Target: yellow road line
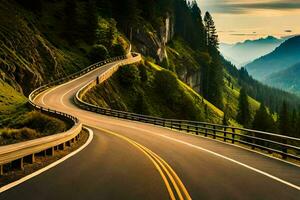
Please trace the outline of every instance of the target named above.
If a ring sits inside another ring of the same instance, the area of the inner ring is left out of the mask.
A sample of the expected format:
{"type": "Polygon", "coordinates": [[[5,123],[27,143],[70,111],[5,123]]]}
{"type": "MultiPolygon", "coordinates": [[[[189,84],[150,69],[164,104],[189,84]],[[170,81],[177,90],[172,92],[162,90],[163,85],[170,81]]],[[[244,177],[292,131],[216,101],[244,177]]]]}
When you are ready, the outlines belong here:
{"type": "MultiPolygon", "coordinates": [[[[167,168],[171,173],[172,175],[170,176],[174,177],[179,185],[179,186],[183,192],[186,198],[186,199],[190,200],[192,199],[183,183],[182,182],[181,180],[176,173],[168,163],[159,156],[150,150],[148,149],[154,157],[155,156],[156,156],[158,160],[162,162],[167,168]]],[[[145,148],[147,149],[148,148],[144,147],[145,148]]]]}
{"type": "Polygon", "coordinates": [[[108,130],[97,127],[91,126],[89,126],[94,128],[110,134],[118,137],[125,140],[131,144],[136,147],[141,151],[149,158],[156,168],[160,174],[165,184],[171,199],[172,200],[176,200],[175,196],[168,181],[161,168],[160,167],[150,155],[144,150],[134,142],[130,139],[118,134],[108,130]]]}
{"type": "Polygon", "coordinates": [[[163,171],[165,171],[176,191],[180,200],[185,200],[183,199],[191,200],[191,198],[182,182],[177,175],[173,169],[168,165],[166,161],[165,161],[160,157],[149,149],[142,145],[124,136],[106,129],[101,128],[93,126],[92,127],[120,138],[124,140],[125,140],[131,144],[136,147],[146,155],[154,165],[160,174],[164,182],[168,192],[171,199],[172,200],[176,200],[176,198],[168,180],[163,171]],[[187,198],[184,198],[181,192],[181,190],[183,191],[184,195],[187,198]],[[177,182],[179,184],[179,188],[177,184],[177,182]]]}
{"type": "Polygon", "coordinates": [[[143,145],[136,144],[142,147],[140,148],[142,148],[150,154],[163,169],[166,173],[175,189],[177,193],[180,200],[184,200],[184,199],[179,188],[176,183],[173,177],[167,169],[163,164],[159,158],[156,157],[160,157],[155,154],[150,150],[145,147],[141,146],[143,145]]]}

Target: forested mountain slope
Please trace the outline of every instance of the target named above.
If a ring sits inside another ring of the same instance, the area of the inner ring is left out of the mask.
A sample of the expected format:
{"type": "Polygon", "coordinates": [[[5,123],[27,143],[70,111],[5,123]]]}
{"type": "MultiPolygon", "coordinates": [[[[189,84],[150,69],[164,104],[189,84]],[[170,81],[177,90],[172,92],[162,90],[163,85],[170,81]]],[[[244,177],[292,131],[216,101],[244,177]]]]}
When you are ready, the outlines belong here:
{"type": "Polygon", "coordinates": [[[248,40],[234,44],[231,45],[222,43],[220,45],[220,50],[222,54],[225,58],[230,60],[231,62],[239,67],[242,67],[258,58],[267,54],[271,52],[283,42],[284,42],[284,39],[279,39],[272,36],[267,37],[254,40],[248,40]]]}
{"type": "Polygon", "coordinates": [[[286,69],[270,75],[266,78],[265,83],[272,86],[283,89],[284,90],[299,94],[300,94],[300,63],[298,63],[286,69]]]}
{"type": "Polygon", "coordinates": [[[299,62],[300,62],[300,36],[296,36],[294,37],[289,39],[283,43],[277,48],[272,52],[260,58],[245,66],[245,67],[252,76],[258,80],[263,81],[271,74],[274,73],[284,70],[299,62]]]}
{"type": "Polygon", "coordinates": [[[0,5],[1,24],[0,30],[1,36],[1,77],[2,81],[14,88],[23,98],[34,88],[41,84],[58,78],[87,66],[89,64],[106,58],[124,54],[131,42],[134,51],[140,52],[144,56],[146,72],[141,72],[138,67],[139,74],[137,79],[142,80],[145,73],[154,76],[162,71],[169,75],[166,83],[160,86],[172,89],[175,96],[170,95],[169,102],[155,88],[156,78],[135,82],[123,92],[115,93],[126,86],[120,80],[135,76],[136,70],[129,70],[128,74],[108,81],[104,86],[99,86],[90,97],[91,102],[108,107],[166,117],[182,118],[228,124],[236,124],[236,120],[245,125],[237,118],[241,110],[240,101],[240,89],[245,88],[249,96],[246,98],[249,114],[247,125],[249,128],[261,101],[268,107],[272,113],[278,111],[284,100],[293,108],[298,106],[299,100],[296,96],[265,86],[251,78],[244,69],[238,70],[221,56],[218,50],[219,42],[216,28],[212,16],[207,12],[203,15],[195,0],[189,3],[183,0],[92,0],[88,1],[74,0],[65,0],[61,1],[51,0],[17,0],[7,1],[0,5]],[[136,105],[145,105],[136,109],[136,105]],[[174,106],[167,105],[171,102],[174,106]]]}

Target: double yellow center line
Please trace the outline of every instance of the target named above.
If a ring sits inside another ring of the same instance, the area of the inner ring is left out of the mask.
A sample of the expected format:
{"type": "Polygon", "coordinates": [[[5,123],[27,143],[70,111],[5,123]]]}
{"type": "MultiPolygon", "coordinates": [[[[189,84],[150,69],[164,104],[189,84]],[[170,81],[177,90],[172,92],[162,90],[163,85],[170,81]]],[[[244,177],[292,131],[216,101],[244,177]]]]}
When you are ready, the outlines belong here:
{"type": "Polygon", "coordinates": [[[128,142],[134,146],[147,156],[154,165],[157,170],[161,176],[163,180],[169,194],[170,199],[173,200],[190,200],[192,199],[189,194],[186,188],[176,173],[168,163],[162,159],[162,158],[146,147],[124,136],[109,130],[104,129],[97,127],[92,127],[94,128],[115,136],[124,140],[128,142]]]}

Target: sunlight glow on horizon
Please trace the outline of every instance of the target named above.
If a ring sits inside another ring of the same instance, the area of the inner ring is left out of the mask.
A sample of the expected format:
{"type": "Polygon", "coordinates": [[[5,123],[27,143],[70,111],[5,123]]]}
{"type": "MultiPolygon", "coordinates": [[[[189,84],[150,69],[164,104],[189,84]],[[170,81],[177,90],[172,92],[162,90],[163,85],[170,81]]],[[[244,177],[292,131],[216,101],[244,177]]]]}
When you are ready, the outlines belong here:
{"type": "Polygon", "coordinates": [[[296,35],[300,34],[300,0],[259,0],[197,0],[202,12],[208,11],[212,13],[219,34],[220,42],[230,43],[234,43],[250,39],[256,39],[268,36],[269,35],[279,38],[291,35],[296,35]]]}

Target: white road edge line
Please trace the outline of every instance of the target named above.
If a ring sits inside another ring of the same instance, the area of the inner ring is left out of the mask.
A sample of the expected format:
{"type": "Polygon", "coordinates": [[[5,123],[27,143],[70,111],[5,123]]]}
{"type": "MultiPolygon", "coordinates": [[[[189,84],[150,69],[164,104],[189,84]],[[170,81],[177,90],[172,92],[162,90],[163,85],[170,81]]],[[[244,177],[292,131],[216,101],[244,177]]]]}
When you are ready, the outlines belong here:
{"type": "MultiPolygon", "coordinates": [[[[39,96],[44,93],[45,95],[49,93],[55,89],[57,89],[61,87],[71,83],[90,74],[98,70],[102,69],[102,68],[107,66],[111,64],[115,64],[116,61],[113,61],[115,62],[105,64],[105,65],[98,67],[91,71],[86,73],[86,74],[83,75],[69,81],[65,83],[52,87],[49,91],[49,88],[48,91],[46,90],[41,93],[38,94],[33,100],[33,101],[39,96]],[[48,92],[45,92],[46,91],[48,92]]],[[[42,104],[47,105],[44,103],[44,99],[40,100],[42,101],[42,104]]]]}
{"type": "Polygon", "coordinates": [[[200,134],[198,135],[182,131],[176,130],[177,129],[172,129],[168,127],[164,127],[157,125],[135,121],[130,120],[126,119],[118,119],[120,120],[129,122],[133,122],[158,128],[162,128],[166,129],[170,131],[176,132],[180,134],[183,134],[195,137],[196,138],[201,138],[228,145],[239,148],[245,150],[255,153],[259,154],[268,158],[270,158],[278,161],[283,162],[287,164],[295,166],[300,168],[300,165],[292,162],[275,157],[271,155],[247,148],[247,147],[240,146],[236,144],[231,144],[233,143],[226,142],[201,135],[200,134]]]}
{"type": "MultiPolygon", "coordinates": [[[[152,131],[150,131],[143,129],[126,125],[122,125],[118,124],[120,126],[121,126],[125,127],[142,131],[162,137],[188,146],[214,155],[215,156],[219,157],[234,163],[242,166],[246,168],[268,177],[279,182],[291,187],[295,189],[300,191],[300,186],[298,186],[296,185],[279,178],[268,173],[255,168],[228,157],[212,151],[187,142],[173,138],[168,136],[162,135],[152,131]]],[[[113,124],[115,123],[110,123],[113,124]]]]}
{"type": "MultiPolygon", "coordinates": [[[[258,173],[268,177],[279,182],[291,187],[300,191],[300,186],[295,185],[291,183],[279,178],[268,173],[255,168],[248,165],[240,162],[236,160],[232,159],[228,157],[204,148],[180,140],[163,135],[155,133],[155,132],[142,129],[131,126],[126,125],[122,125],[118,124],[120,126],[126,127],[138,130],[140,130],[157,135],[176,142],[184,144],[191,147],[214,155],[232,162],[234,163],[242,166],[258,173]]],[[[64,96],[72,90],[76,88],[72,88],[72,89],[66,92],[63,96],[64,96]]],[[[67,106],[63,103],[64,107],[69,107],[67,106]]],[[[60,100],[62,103],[62,98],[60,100]]],[[[43,97],[44,98],[46,95],[43,96],[43,97]]],[[[116,123],[112,123],[110,124],[114,124],[116,123]]],[[[89,117],[88,117],[86,118],[91,118],[89,117]]]]}
{"type": "Polygon", "coordinates": [[[38,170],[18,180],[1,187],[0,189],[0,193],[2,193],[24,182],[34,177],[39,175],[44,172],[54,167],[68,159],[72,157],[81,151],[89,145],[93,139],[93,136],[94,134],[92,130],[86,127],[83,128],[87,130],[88,130],[89,134],[88,140],[82,146],[76,150],[58,160],[45,167],[38,170]]]}
{"type": "Polygon", "coordinates": [[[282,183],[295,189],[300,191],[300,186],[295,185],[270,174],[255,168],[248,165],[235,160],[228,157],[204,148],[191,144],[187,142],[182,141],[168,136],[158,134],[156,134],[160,136],[176,142],[184,144],[193,148],[195,148],[199,150],[204,151],[208,153],[212,154],[218,157],[225,159],[234,163],[242,166],[256,172],[266,176],[272,179],[282,183]]]}

